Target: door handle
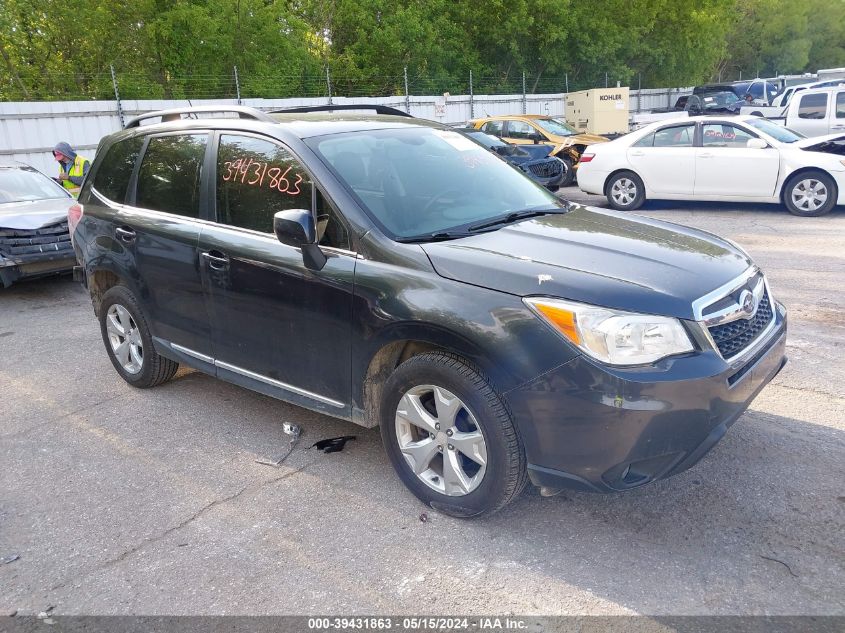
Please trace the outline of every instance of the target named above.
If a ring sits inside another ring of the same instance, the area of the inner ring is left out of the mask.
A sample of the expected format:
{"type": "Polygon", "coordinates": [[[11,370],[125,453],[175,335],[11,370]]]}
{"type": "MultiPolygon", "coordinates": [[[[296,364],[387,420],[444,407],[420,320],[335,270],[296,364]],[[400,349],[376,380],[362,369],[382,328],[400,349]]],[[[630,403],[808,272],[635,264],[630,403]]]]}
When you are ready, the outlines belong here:
{"type": "Polygon", "coordinates": [[[212,251],[202,252],[201,255],[208,263],[209,267],[215,270],[224,270],[228,268],[229,264],[229,258],[219,251],[213,250],[212,251]]]}
{"type": "Polygon", "coordinates": [[[126,227],[117,227],[115,230],[115,234],[118,239],[123,242],[129,244],[133,242],[136,238],[136,233],[133,229],[126,227]]]}
{"type": "Polygon", "coordinates": [[[640,157],[644,155],[645,154],[641,151],[632,151],[631,154],[631,156],[638,157],[640,157]]]}
{"type": "Polygon", "coordinates": [[[714,154],[710,153],[700,153],[698,156],[701,158],[712,158],[714,154]]]}

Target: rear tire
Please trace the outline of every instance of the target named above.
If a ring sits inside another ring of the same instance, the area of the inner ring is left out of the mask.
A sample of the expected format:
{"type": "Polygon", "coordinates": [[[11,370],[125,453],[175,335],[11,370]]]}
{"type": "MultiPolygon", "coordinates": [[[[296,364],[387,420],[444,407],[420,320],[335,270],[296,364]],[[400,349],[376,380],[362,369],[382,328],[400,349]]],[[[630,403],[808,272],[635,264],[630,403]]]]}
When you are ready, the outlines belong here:
{"type": "Polygon", "coordinates": [[[630,211],[640,208],[645,201],[645,191],[643,183],[639,176],[630,171],[622,171],[612,176],[607,182],[605,192],[609,205],[616,210],[626,211],[630,211]]]}
{"type": "Polygon", "coordinates": [[[148,324],[132,292],[124,286],[114,286],[103,294],[99,310],[99,318],[103,340],[110,359],[117,372],[126,382],[135,387],[142,388],[154,387],[171,379],[179,368],[178,363],[159,355],[154,348],[148,324]]]}
{"type": "Polygon", "coordinates": [[[412,358],[402,363],[385,382],[381,411],[381,432],[386,451],[399,477],[412,493],[429,506],[451,516],[467,518],[493,513],[506,505],[522,491],[528,478],[524,449],[506,404],[485,376],[458,356],[445,352],[430,352],[412,358]]]}
{"type": "Polygon", "coordinates": [[[828,213],[833,209],[837,201],[838,193],[835,181],[826,173],[819,171],[808,171],[792,176],[785,185],[783,192],[783,201],[788,211],[794,215],[805,217],[817,217],[828,213]]]}

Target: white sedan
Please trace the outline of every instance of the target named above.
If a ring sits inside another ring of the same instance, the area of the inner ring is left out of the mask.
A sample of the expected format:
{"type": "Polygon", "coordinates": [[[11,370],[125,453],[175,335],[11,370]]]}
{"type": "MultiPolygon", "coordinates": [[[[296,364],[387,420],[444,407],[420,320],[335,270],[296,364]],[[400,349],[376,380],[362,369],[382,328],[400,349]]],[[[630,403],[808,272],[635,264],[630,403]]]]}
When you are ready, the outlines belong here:
{"type": "Polygon", "coordinates": [[[587,193],[605,195],[613,209],[632,210],[641,206],[646,199],[693,200],[783,203],[791,213],[801,216],[819,216],[829,212],[836,204],[845,205],[845,134],[808,138],[762,118],[751,116],[701,116],[660,121],[607,143],[590,146],[581,157],[577,178],[579,187],[587,193]]]}

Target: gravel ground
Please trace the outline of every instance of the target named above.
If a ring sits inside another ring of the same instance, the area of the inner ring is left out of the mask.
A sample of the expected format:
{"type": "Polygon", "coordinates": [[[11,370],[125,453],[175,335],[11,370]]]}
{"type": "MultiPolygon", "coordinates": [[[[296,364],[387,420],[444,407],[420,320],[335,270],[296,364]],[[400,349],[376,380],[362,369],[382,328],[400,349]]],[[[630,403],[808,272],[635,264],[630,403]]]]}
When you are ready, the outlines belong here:
{"type": "MultiPolygon", "coordinates": [[[[427,511],[400,485],[382,451],[378,431],[360,429],[186,370],[161,388],[139,392],[120,380],[108,360],[84,289],[66,278],[22,283],[0,293],[0,559],[20,558],[0,565],[0,612],[36,613],[53,606],[53,614],[291,614],[320,613],[491,614],[845,614],[845,345],[845,211],[814,219],[794,218],[778,207],[706,204],[650,203],[641,214],[699,227],[730,237],[744,246],[769,274],[773,292],[790,310],[789,364],[724,438],[696,467],[676,477],[627,493],[607,496],[570,493],[544,500],[531,488],[505,510],[487,519],[467,523],[427,511]],[[281,422],[302,424],[306,435],[291,457],[278,469],[257,464],[255,459],[280,454],[287,445],[281,422]],[[351,432],[358,436],[343,452],[328,455],[305,450],[314,440],[351,432]]],[[[603,201],[569,188],[562,195],[596,204],[603,201]]]]}

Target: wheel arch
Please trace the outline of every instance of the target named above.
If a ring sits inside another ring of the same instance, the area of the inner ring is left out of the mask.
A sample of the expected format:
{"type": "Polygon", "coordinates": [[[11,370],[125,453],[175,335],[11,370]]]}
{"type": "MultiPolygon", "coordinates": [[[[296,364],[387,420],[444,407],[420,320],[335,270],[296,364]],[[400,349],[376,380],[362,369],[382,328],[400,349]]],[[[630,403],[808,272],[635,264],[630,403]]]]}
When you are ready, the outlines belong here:
{"type": "MultiPolygon", "coordinates": [[[[835,177],[829,172],[823,168],[807,166],[796,169],[785,176],[778,192],[778,198],[781,203],[785,204],[785,199],[787,184],[794,178],[803,174],[816,173],[820,173],[830,178],[833,183],[834,188],[838,188],[835,177]]],[[[838,191],[836,191],[837,195],[835,198],[838,197],[838,191]]]]}
{"type": "Polygon", "coordinates": [[[494,360],[478,346],[456,332],[432,324],[418,323],[405,323],[389,329],[372,342],[353,371],[353,380],[358,380],[353,385],[353,421],[368,427],[379,425],[381,403],[385,381],[400,364],[410,358],[432,351],[440,351],[452,353],[485,374],[494,385],[499,385],[504,370],[497,368],[494,360]]]}
{"type": "Polygon", "coordinates": [[[608,174],[604,181],[602,191],[603,191],[603,195],[608,196],[608,188],[611,181],[613,177],[621,173],[626,172],[633,174],[643,183],[644,193],[647,193],[647,188],[645,182],[642,178],[636,171],[631,168],[627,167],[623,167],[614,170],[608,174]]]}

